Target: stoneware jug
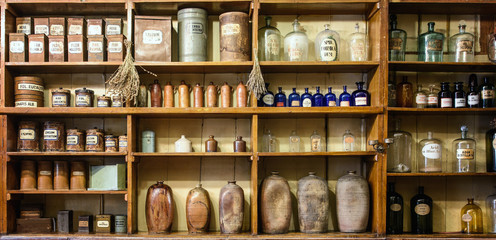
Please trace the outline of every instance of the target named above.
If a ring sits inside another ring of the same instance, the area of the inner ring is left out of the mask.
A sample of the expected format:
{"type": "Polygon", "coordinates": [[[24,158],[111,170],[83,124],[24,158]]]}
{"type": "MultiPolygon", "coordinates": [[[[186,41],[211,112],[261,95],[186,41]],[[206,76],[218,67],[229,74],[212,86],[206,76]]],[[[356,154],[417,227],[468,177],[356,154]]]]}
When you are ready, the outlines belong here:
{"type": "Polygon", "coordinates": [[[263,182],[261,188],[260,202],[261,206],[261,212],[262,232],[269,234],[280,234],[287,233],[289,230],[290,221],[292,213],[290,188],[286,179],[280,176],[278,172],[272,172],[271,176],[266,177],[263,182]]]}
{"type": "Polygon", "coordinates": [[[342,232],[365,232],[368,223],[369,213],[369,201],[370,197],[369,190],[369,186],[366,180],[361,176],[356,174],[356,171],[347,171],[349,173],[339,178],[336,187],[337,211],[337,217],[339,229],[342,232]]]}
{"type": "Polygon", "coordinates": [[[203,188],[201,184],[199,184],[189,192],[186,201],[186,215],[188,231],[190,233],[205,233],[208,231],[210,219],[210,214],[211,208],[209,195],[207,191],[203,188]]]}
{"type": "Polygon", "coordinates": [[[221,233],[230,234],[240,233],[242,229],[244,212],[244,192],[242,188],[236,184],[236,181],[229,181],[228,184],[223,187],[220,192],[219,201],[219,217],[221,233]]]}
{"type": "Polygon", "coordinates": [[[170,233],[173,219],[174,218],[173,199],[172,192],[171,188],[162,181],[158,181],[157,183],[150,186],[147,193],[145,211],[147,227],[148,227],[148,232],[152,234],[161,233],[170,233]]]}
{"type": "Polygon", "coordinates": [[[322,233],[327,232],[328,227],[329,199],[328,185],[325,179],[315,175],[315,172],[309,172],[308,176],[301,178],[298,182],[297,194],[298,200],[298,212],[300,231],[304,233],[322,233]]]}
{"type": "Polygon", "coordinates": [[[181,138],[176,141],[175,144],[175,152],[192,152],[192,145],[191,141],[186,138],[185,135],[181,135],[181,138]]]}

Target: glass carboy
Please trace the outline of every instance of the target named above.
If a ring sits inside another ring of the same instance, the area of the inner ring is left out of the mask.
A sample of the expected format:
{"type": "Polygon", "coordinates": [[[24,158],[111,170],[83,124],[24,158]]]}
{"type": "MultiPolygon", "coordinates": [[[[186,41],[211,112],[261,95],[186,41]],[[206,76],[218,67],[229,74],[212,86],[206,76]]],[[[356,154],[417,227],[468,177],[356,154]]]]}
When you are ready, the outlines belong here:
{"type": "Polygon", "coordinates": [[[405,172],[411,172],[412,156],[412,149],[413,145],[412,136],[409,132],[403,131],[400,130],[401,120],[397,118],[396,123],[395,130],[390,133],[390,135],[393,139],[393,143],[389,147],[387,154],[388,158],[388,172],[396,172],[400,173],[405,172]]]}
{"type": "Polygon", "coordinates": [[[258,30],[259,54],[259,61],[281,61],[281,36],[280,31],[276,28],[270,25],[272,17],[266,15],[265,19],[266,25],[258,30]]]}
{"type": "Polygon", "coordinates": [[[428,31],[418,36],[418,61],[429,62],[443,62],[443,53],[444,35],[434,31],[435,22],[428,22],[428,31]]]}
{"type": "Polygon", "coordinates": [[[466,28],[465,21],[460,21],[459,29],[459,33],[452,36],[449,41],[449,51],[453,62],[474,62],[474,35],[470,33],[466,32],[466,28]]]}
{"type": "Polygon", "coordinates": [[[315,40],[315,56],[318,61],[337,61],[338,59],[340,42],[340,38],[339,34],[335,31],[329,29],[331,24],[325,24],[324,27],[325,29],[318,34],[315,40]]]}
{"type": "Polygon", "coordinates": [[[285,36],[284,43],[284,55],[286,61],[307,61],[308,57],[308,38],[306,34],[300,30],[300,24],[296,18],[293,23],[293,31],[289,33],[285,36]]]}
{"type": "Polygon", "coordinates": [[[428,135],[427,139],[424,139],[419,142],[417,150],[418,153],[417,156],[418,172],[442,172],[442,145],[440,140],[433,138],[433,133],[428,131],[428,135]]]}

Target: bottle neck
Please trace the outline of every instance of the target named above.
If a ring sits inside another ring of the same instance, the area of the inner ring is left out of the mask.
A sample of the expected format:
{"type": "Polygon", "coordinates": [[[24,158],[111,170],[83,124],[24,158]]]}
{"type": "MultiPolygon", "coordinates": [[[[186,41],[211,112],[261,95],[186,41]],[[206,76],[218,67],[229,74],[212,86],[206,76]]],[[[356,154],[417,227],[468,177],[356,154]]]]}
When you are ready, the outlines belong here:
{"type": "Polygon", "coordinates": [[[266,23],[266,27],[270,27],[271,23],[271,18],[268,17],[265,19],[266,23]]]}
{"type": "Polygon", "coordinates": [[[424,194],[424,188],[423,187],[419,187],[418,192],[420,194],[424,194]]]}
{"type": "Polygon", "coordinates": [[[316,89],[316,93],[319,94],[320,92],[320,87],[317,87],[316,89]]]}
{"type": "Polygon", "coordinates": [[[388,183],[388,190],[386,191],[391,192],[395,192],[395,184],[393,183],[388,183]]]}
{"type": "Polygon", "coordinates": [[[428,32],[434,32],[434,24],[429,24],[428,27],[428,32]]]}
{"type": "Polygon", "coordinates": [[[467,132],[466,131],[462,131],[461,133],[461,137],[462,139],[466,139],[467,137],[467,132]]]}
{"type": "Polygon", "coordinates": [[[394,21],[392,22],[391,23],[391,30],[396,30],[397,28],[397,23],[398,22],[394,21]]]}
{"type": "Polygon", "coordinates": [[[357,89],[359,90],[363,90],[363,83],[357,83],[357,89]]]}

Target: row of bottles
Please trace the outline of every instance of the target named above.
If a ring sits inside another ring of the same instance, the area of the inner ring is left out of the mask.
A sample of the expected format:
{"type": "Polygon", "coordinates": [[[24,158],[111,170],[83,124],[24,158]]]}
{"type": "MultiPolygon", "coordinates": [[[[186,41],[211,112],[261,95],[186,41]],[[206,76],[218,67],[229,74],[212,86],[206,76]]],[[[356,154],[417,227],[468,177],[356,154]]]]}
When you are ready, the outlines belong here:
{"type": "MultiPolygon", "coordinates": [[[[411,220],[411,232],[415,234],[433,234],[433,202],[432,198],[424,194],[424,187],[420,186],[418,190],[418,194],[413,197],[410,202],[411,220]]],[[[387,197],[386,230],[388,234],[403,234],[403,199],[401,195],[395,191],[395,183],[388,183],[387,197]]],[[[461,209],[460,214],[461,232],[469,234],[483,233],[483,219],[484,217],[481,208],[475,204],[473,198],[469,198],[467,204],[461,209]]],[[[487,197],[486,202],[486,218],[489,222],[487,232],[490,233],[496,233],[496,194],[487,197]]]]}
{"type": "MultiPolygon", "coordinates": [[[[278,87],[278,92],[274,95],[272,91],[268,91],[259,99],[258,104],[259,107],[311,107],[330,106],[370,106],[370,93],[366,90],[364,90],[364,82],[356,82],[357,89],[350,94],[347,91],[347,86],[343,86],[343,90],[338,99],[332,91],[332,87],[328,87],[328,93],[324,95],[320,93],[320,87],[316,86],[316,93],[312,95],[309,91],[309,88],[305,88],[305,92],[300,97],[300,94],[296,92],[296,88],[293,88],[293,92],[287,98],[285,93],[282,91],[282,87],[278,87]]],[[[266,89],[270,85],[266,82],[266,89]]]]}
{"type": "MultiPolygon", "coordinates": [[[[356,144],[354,135],[347,129],[342,137],[342,151],[356,151],[360,148],[356,144]]],[[[263,145],[262,150],[265,152],[276,152],[277,144],[276,137],[272,134],[270,130],[266,130],[263,136],[263,145]]],[[[325,151],[325,141],[319,133],[315,129],[310,137],[311,152],[321,152],[325,151]]],[[[289,152],[300,152],[300,148],[301,140],[297,134],[295,130],[292,130],[289,139],[289,152]]]]}
{"type": "MultiPolygon", "coordinates": [[[[307,35],[302,30],[298,18],[293,21],[293,31],[287,34],[284,38],[284,45],[282,45],[282,36],[279,30],[271,25],[272,18],[266,15],[265,19],[266,25],[258,30],[259,61],[280,61],[284,59],[286,61],[308,61],[308,57],[309,41],[307,35]]],[[[340,37],[339,33],[330,29],[330,24],[324,24],[325,29],[318,34],[315,40],[315,56],[317,61],[339,61],[341,49],[340,37]]],[[[350,39],[348,44],[350,55],[349,57],[351,61],[366,61],[368,53],[368,44],[367,35],[360,31],[358,22],[356,24],[354,33],[350,35],[350,39]]]]}
{"type": "Polygon", "coordinates": [[[392,83],[389,84],[389,95],[388,106],[424,108],[484,108],[495,107],[495,88],[488,78],[484,76],[484,83],[478,86],[476,74],[471,74],[468,81],[469,91],[465,92],[463,88],[463,82],[454,82],[455,89],[452,93],[450,90],[450,82],[441,82],[441,90],[438,92],[434,85],[430,85],[428,92],[424,91],[421,84],[417,85],[417,90],[414,94],[412,83],[408,82],[407,76],[404,76],[402,81],[394,88],[392,83]]]}

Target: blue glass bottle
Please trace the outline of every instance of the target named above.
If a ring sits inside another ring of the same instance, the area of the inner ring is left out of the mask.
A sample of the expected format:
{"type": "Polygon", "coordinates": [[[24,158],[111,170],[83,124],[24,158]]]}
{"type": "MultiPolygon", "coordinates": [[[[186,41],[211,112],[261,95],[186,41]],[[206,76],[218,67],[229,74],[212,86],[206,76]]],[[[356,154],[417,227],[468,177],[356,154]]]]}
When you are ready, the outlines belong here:
{"type": "Polygon", "coordinates": [[[269,83],[266,83],[266,87],[267,91],[263,96],[262,98],[263,106],[266,107],[274,107],[275,105],[274,98],[274,94],[270,91],[268,87],[269,87],[269,83]]]}
{"type": "Polygon", "coordinates": [[[296,88],[293,88],[293,92],[289,95],[288,101],[288,105],[291,107],[300,107],[300,95],[296,92],[296,88]]]}
{"type": "Polygon", "coordinates": [[[278,92],[275,96],[275,103],[276,107],[286,107],[286,96],[282,91],[282,87],[278,87],[278,92]]]}
{"type": "Polygon", "coordinates": [[[310,88],[305,88],[305,92],[301,97],[301,106],[304,107],[312,107],[314,105],[313,101],[312,96],[309,92],[308,89],[310,88]]]}
{"type": "Polygon", "coordinates": [[[325,96],[325,99],[324,106],[336,106],[336,96],[333,92],[332,94],[332,87],[328,87],[328,92],[325,96]]]}
{"type": "Polygon", "coordinates": [[[357,88],[352,94],[351,106],[370,106],[370,93],[367,91],[363,89],[364,82],[356,82],[357,88]]]}
{"type": "Polygon", "coordinates": [[[318,85],[316,88],[316,92],[313,96],[313,106],[317,107],[321,106],[325,106],[325,101],[324,97],[320,92],[320,88],[318,85]]]}
{"type": "Polygon", "coordinates": [[[347,91],[347,86],[343,86],[343,93],[340,94],[339,99],[339,106],[351,106],[351,96],[347,91]]]}

